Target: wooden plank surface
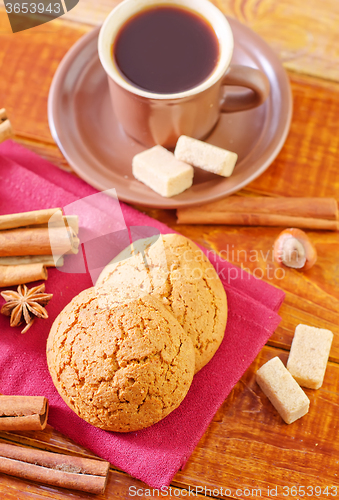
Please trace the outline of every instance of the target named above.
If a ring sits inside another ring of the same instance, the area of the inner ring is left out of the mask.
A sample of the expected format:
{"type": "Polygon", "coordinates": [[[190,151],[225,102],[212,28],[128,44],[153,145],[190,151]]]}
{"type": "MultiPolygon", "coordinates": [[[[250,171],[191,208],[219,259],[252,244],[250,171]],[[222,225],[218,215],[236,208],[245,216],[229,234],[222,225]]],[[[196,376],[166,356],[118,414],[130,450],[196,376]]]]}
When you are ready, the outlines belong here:
{"type": "MultiPolygon", "coordinates": [[[[251,28],[269,43],[280,56],[287,69],[329,80],[339,81],[339,40],[337,34],[337,29],[339,22],[339,9],[336,0],[308,0],[306,4],[300,1],[292,0],[213,0],[214,4],[227,15],[234,17],[251,28]]],[[[119,2],[118,0],[102,0],[94,2],[93,0],[81,0],[75,8],[65,15],[65,19],[92,25],[97,25],[102,23],[108,14],[119,2]]]]}
{"type": "MultiPolygon", "coordinates": [[[[177,474],[175,479],[185,482],[189,476],[191,484],[203,484],[208,477],[208,484],[231,489],[233,496],[237,497],[236,489],[243,489],[242,499],[246,497],[245,489],[260,489],[262,498],[273,498],[267,491],[278,486],[279,498],[283,498],[283,487],[302,486],[339,486],[339,479],[336,474],[339,448],[335,437],[338,426],[337,414],[339,373],[337,364],[329,364],[323,387],[319,391],[305,390],[310,400],[310,412],[303,418],[290,425],[283,424],[281,418],[260,390],[255,381],[255,372],[260,366],[273,357],[279,356],[285,364],[289,353],[270,347],[265,347],[227,399],[195,451],[184,471],[177,474]]],[[[247,495],[253,498],[257,495],[247,495]]],[[[326,494],[319,497],[325,498],[326,494]]]]}
{"type": "MultiPolygon", "coordinates": [[[[338,425],[339,341],[339,314],[338,233],[322,232],[308,232],[318,251],[318,263],[305,274],[288,269],[282,278],[272,258],[272,245],[279,232],[277,228],[250,228],[215,226],[177,226],[174,211],[146,210],[149,214],[174,228],[285,291],[286,299],[281,309],[282,322],[269,342],[221,407],[184,469],[176,475],[172,487],[181,489],[178,496],[173,493],[169,498],[186,498],[185,489],[196,486],[207,488],[206,497],[257,498],[259,488],[262,498],[273,498],[277,486],[277,498],[302,498],[286,488],[304,486],[306,493],[311,493],[310,487],[321,487],[320,495],[314,490],[308,498],[327,498],[336,496],[330,486],[338,486],[339,445],[336,438],[338,425]],[[323,387],[317,391],[306,391],[311,400],[310,413],[302,419],[289,426],[284,423],[255,383],[254,371],[267,360],[277,355],[286,361],[294,330],[298,322],[329,328],[336,334],[323,387]]],[[[274,196],[331,196],[339,199],[339,172],[337,159],[339,151],[339,39],[337,35],[339,12],[336,0],[310,1],[306,4],[293,0],[246,0],[214,0],[215,4],[227,14],[238,18],[266,39],[279,53],[289,73],[294,100],[294,113],[290,133],[281,152],[270,168],[241,193],[245,195],[264,194],[274,196]]],[[[82,35],[101,22],[117,2],[108,0],[80,0],[79,4],[63,18],[38,28],[12,35],[4,9],[0,7],[0,105],[6,107],[18,141],[60,166],[69,168],[50,135],[47,118],[47,96],[53,75],[64,54],[82,35]]],[[[21,500],[89,498],[93,496],[35,484],[0,474],[0,498],[6,500],[21,500]]],[[[0,439],[55,451],[62,450],[87,456],[88,452],[49,427],[41,433],[0,434],[0,439]]],[[[106,494],[98,498],[130,498],[129,488],[147,488],[143,484],[112,468],[106,494]]]]}

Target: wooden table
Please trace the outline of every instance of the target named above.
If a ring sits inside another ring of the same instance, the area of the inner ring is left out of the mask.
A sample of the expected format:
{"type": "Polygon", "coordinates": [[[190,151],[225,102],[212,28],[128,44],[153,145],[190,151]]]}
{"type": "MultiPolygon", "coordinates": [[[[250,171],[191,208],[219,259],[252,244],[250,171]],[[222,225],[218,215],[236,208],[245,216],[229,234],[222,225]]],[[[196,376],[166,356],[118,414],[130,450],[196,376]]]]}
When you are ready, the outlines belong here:
{"type": "MultiPolygon", "coordinates": [[[[173,492],[166,498],[186,498],[185,489],[197,486],[206,487],[206,497],[232,496],[236,498],[303,498],[329,498],[339,495],[339,412],[339,233],[309,231],[319,255],[317,265],[305,274],[290,270],[283,280],[275,280],[268,273],[271,261],[264,258],[280,230],[276,228],[257,228],[214,226],[176,226],[175,212],[160,210],[146,210],[150,215],[161,220],[188,237],[218,252],[225,251],[228,245],[241,249],[258,251],[256,262],[243,261],[244,252],[235,252],[233,261],[251,270],[262,269],[266,280],[285,291],[286,298],[281,310],[282,321],[277,330],[219,410],[184,469],[177,474],[172,484],[173,492]],[[277,354],[286,362],[295,327],[299,322],[332,330],[335,336],[324,384],[319,391],[305,390],[311,401],[310,414],[289,426],[284,423],[255,383],[254,374],[258,367],[277,354]]],[[[246,193],[276,196],[327,196],[339,198],[339,39],[338,35],[339,13],[337,0],[308,0],[307,4],[296,0],[214,0],[215,4],[227,14],[236,17],[266,39],[279,54],[289,74],[294,98],[294,116],[289,136],[279,156],[265,173],[246,188],[246,193]]],[[[78,38],[101,22],[117,2],[105,0],[80,0],[78,6],[60,19],[26,32],[12,34],[2,5],[0,8],[0,107],[6,108],[14,128],[16,140],[63,168],[69,168],[50,135],[47,119],[47,96],[53,75],[62,57],[78,38]]],[[[6,500],[94,498],[90,495],[52,488],[0,475],[0,498],[6,500]]],[[[0,433],[1,439],[50,450],[62,450],[86,456],[91,454],[50,428],[43,432],[14,434],[0,433]]],[[[143,484],[112,466],[107,490],[101,499],[129,498],[129,487],[147,488],[143,484]]],[[[141,498],[153,498],[143,493],[141,498]]]]}

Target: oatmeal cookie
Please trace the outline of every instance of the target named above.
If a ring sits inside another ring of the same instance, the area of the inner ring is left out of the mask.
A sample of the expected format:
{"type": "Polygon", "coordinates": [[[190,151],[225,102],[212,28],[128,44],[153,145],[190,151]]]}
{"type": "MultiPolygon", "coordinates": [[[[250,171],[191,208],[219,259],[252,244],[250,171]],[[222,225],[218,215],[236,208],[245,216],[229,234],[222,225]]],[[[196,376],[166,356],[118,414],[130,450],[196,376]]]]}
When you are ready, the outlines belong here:
{"type": "Polygon", "coordinates": [[[122,303],[113,309],[106,300],[105,293],[96,286],[82,292],[67,305],[54,322],[47,341],[47,360],[50,373],[57,390],[65,402],[77,415],[96,427],[111,431],[127,432],[145,428],[159,421],[180,405],[187,392],[193,379],[195,360],[192,342],[173,315],[154,297],[146,296],[122,303]]]}
{"type": "Polygon", "coordinates": [[[138,297],[150,294],[160,300],[175,317],[192,339],[195,350],[195,373],[210,361],[220,345],[224,336],[227,318],[227,302],[225,290],[213,266],[205,255],[192,241],[181,235],[175,234],[169,234],[137,241],[130,247],[126,249],[104,268],[97,281],[97,285],[104,285],[111,288],[112,300],[119,300],[118,297],[129,298],[138,297]]]}

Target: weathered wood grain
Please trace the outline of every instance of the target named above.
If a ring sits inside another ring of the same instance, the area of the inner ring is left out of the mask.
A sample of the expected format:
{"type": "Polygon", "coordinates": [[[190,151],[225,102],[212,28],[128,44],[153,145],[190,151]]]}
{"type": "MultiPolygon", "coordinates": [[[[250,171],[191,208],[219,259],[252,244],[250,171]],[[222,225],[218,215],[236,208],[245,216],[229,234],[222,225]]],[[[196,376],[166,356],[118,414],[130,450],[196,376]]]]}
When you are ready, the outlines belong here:
{"type": "MultiPolygon", "coordinates": [[[[105,500],[125,500],[142,497],[145,500],[150,500],[161,497],[161,493],[164,498],[185,500],[188,496],[185,487],[176,486],[172,486],[165,492],[151,489],[141,482],[129,477],[125,474],[110,470],[105,493],[100,495],[95,495],[74,491],[70,492],[69,490],[40,485],[31,481],[24,481],[10,476],[0,475],[0,495],[2,500],[58,500],[72,499],[105,500]]],[[[194,498],[201,500],[207,497],[199,494],[194,494],[194,498]]]]}
{"type": "Polygon", "coordinates": [[[241,228],[231,229],[225,226],[218,226],[214,229],[200,226],[200,233],[204,233],[204,241],[223,257],[244,269],[248,270],[259,279],[263,279],[280,288],[286,292],[286,298],[281,309],[282,322],[271,339],[270,343],[287,349],[291,343],[295,328],[300,322],[313,326],[327,328],[333,331],[334,337],[331,353],[331,358],[339,362],[339,299],[338,276],[338,261],[339,233],[309,231],[308,235],[313,242],[318,252],[318,261],[308,272],[302,272],[281,266],[274,261],[273,246],[275,240],[280,232],[280,228],[241,228]]]}
{"type": "MultiPolygon", "coordinates": [[[[324,487],[334,485],[339,488],[339,480],[336,473],[339,449],[336,437],[338,427],[337,410],[339,402],[337,389],[339,380],[338,364],[329,363],[322,388],[316,391],[305,390],[310,400],[310,409],[307,415],[290,425],[285,424],[277,412],[255,382],[255,372],[263,363],[278,355],[285,364],[289,353],[270,347],[265,347],[227,399],[191,457],[185,469],[177,474],[175,480],[181,482],[189,481],[194,484],[228,488],[232,490],[233,496],[237,498],[236,489],[261,489],[261,498],[273,498],[268,493],[268,488],[278,487],[278,498],[283,498],[283,486],[319,486],[324,487]]],[[[327,498],[326,494],[321,494],[318,498],[327,498]]],[[[239,498],[247,498],[244,492],[239,498]]],[[[246,495],[255,499],[255,495],[246,495]]],[[[293,498],[292,494],[286,498],[293,498]]]]}
{"type": "MultiPolygon", "coordinates": [[[[325,79],[339,81],[339,42],[337,34],[337,28],[339,21],[339,11],[336,0],[308,0],[307,4],[293,0],[213,0],[214,4],[227,15],[234,17],[251,28],[269,43],[280,56],[286,68],[291,70],[325,79]]],[[[81,0],[74,9],[67,13],[63,19],[93,25],[101,24],[110,12],[119,2],[118,0],[81,0]]]]}
{"type": "Polygon", "coordinates": [[[227,14],[236,18],[251,28],[269,43],[280,56],[287,69],[315,76],[321,78],[339,81],[339,71],[337,63],[339,55],[339,41],[336,33],[339,17],[339,9],[334,0],[325,0],[321,2],[310,0],[306,3],[291,0],[273,1],[241,0],[216,0],[214,3],[227,14]]]}
{"type": "Polygon", "coordinates": [[[0,86],[0,102],[6,103],[8,115],[12,124],[14,132],[17,137],[54,145],[52,137],[49,131],[47,116],[47,98],[52,78],[62,58],[73,44],[85,33],[91,28],[77,25],[71,27],[59,20],[25,31],[17,33],[2,33],[2,28],[6,26],[8,21],[6,13],[0,9],[0,51],[1,55],[0,64],[1,71],[0,86]]]}
{"type": "Polygon", "coordinates": [[[328,85],[309,77],[305,78],[294,74],[290,74],[294,105],[293,118],[290,131],[283,149],[266,173],[251,184],[251,188],[257,192],[270,193],[277,195],[299,196],[327,196],[339,198],[339,180],[337,164],[337,157],[339,150],[339,138],[337,132],[338,126],[339,84],[328,85]]]}

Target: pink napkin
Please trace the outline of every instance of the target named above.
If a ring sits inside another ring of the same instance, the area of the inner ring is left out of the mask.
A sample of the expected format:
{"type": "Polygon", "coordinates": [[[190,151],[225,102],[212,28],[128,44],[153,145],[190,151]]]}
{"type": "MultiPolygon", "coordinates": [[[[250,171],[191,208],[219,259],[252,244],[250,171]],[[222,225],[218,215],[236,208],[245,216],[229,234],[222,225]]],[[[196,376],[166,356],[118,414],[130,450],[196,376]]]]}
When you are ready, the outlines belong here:
{"type": "MultiPolygon", "coordinates": [[[[284,293],[268,284],[244,273],[239,273],[239,269],[211,253],[207,255],[215,267],[225,287],[228,299],[229,315],[224,341],[214,357],[196,376],[185,399],[177,409],[160,422],[144,430],[125,434],[107,432],[93,427],[75,415],[63,402],[54,387],[47,368],[45,353],[46,341],[52,322],[61,310],[77,293],[93,285],[89,272],[67,274],[57,269],[50,269],[45,291],[55,294],[47,308],[50,319],[37,321],[26,334],[20,335],[20,328],[10,328],[8,318],[0,315],[0,393],[9,394],[44,395],[50,400],[49,423],[61,432],[128,473],[155,488],[169,485],[176,472],[183,467],[210,423],[217,410],[281,321],[277,312],[284,298],[284,293]]],[[[11,141],[6,141],[0,148],[0,214],[11,213],[57,206],[66,206],[81,198],[94,195],[97,191],[81,180],[59,169],[11,141]]],[[[127,227],[138,226],[131,231],[142,236],[145,226],[164,233],[174,232],[166,226],[123,203],[119,205],[109,197],[102,196],[96,205],[82,205],[83,221],[87,235],[91,233],[94,219],[106,220],[113,211],[122,229],[123,217],[127,227]]],[[[125,244],[125,234],[122,230],[119,245],[125,244]]]]}

